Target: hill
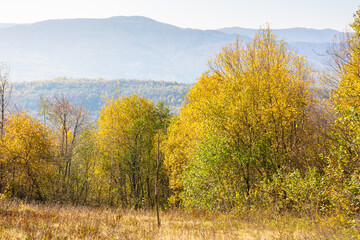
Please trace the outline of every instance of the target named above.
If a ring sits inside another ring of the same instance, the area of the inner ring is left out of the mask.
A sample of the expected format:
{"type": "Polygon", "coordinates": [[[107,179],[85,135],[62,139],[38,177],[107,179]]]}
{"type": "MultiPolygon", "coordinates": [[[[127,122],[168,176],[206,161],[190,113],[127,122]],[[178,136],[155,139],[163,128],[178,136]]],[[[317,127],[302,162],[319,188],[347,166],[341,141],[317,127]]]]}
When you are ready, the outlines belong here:
{"type": "MultiPolygon", "coordinates": [[[[240,34],[240,39],[244,41],[250,41],[256,29],[231,28],[211,30],[186,29],[163,23],[144,17],[113,17],[105,19],[75,19],[53,20],[44,21],[31,24],[8,24],[0,25],[0,61],[7,63],[11,69],[12,81],[25,81],[39,79],[51,79],[58,76],[65,76],[75,78],[100,78],[115,79],[119,77],[129,79],[150,79],[193,83],[206,68],[208,60],[221,50],[222,46],[235,40],[236,35],[240,34]]],[[[318,56],[323,53],[332,37],[337,31],[329,29],[321,30],[296,28],[290,29],[274,30],[282,37],[289,42],[289,45],[308,57],[311,63],[318,67],[322,67],[322,58],[318,56]]]]}
{"type": "Polygon", "coordinates": [[[93,79],[77,79],[57,78],[52,80],[42,81],[17,82],[13,84],[12,100],[18,110],[27,110],[33,114],[37,114],[40,97],[50,98],[63,95],[75,104],[83,107],[95,118],[99,115],[99,111],[105,103],[106,96],[110,98],[116,96],[116,92],[122,96],[127,96],[134,93],[153,100],[154,102],[163,101],[171,107],[171,111],[176,114],[179,112],[185,93],[190,89],[191,85],[187,84],[174,82],[156,81],[146,80],[148,81],[119,79],[117,80],[93,79]]]}

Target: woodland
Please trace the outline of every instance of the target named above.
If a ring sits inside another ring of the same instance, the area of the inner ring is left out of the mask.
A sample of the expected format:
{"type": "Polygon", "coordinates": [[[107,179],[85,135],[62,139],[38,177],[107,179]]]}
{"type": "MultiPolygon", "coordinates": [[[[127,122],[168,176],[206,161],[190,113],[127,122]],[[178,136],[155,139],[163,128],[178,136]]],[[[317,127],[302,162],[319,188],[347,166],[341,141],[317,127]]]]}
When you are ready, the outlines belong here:
{"type": "Polygon", "coordinates": [[[314,71],[304,58],[293,51],[267,27],[259,30],[251,42],[245,43],[239,41],[226,45],[218,55],[209,61],[209,68],[186,95],[179,115],[171,114],[168,106],[161,101],[155,102],[139,95],[108,97],[96,121],[91,121],[85,110],[68,100],[65,95],[41,99],[37,116],[32,115],[25,111],[9,111],[11,88],[6,67],[1,67],[0,106],[1,113],[0,138],[0,192],[3,198],[47,203],[102,207],[106,206],[132,210],[171,209],[185,209],[194,211],[235,212],[266,210],[278,213],[291,213],[297,216],[341,216],[348,228],[357,227],[360,206],[360,10],[353,15],[352,32],[342,34],[328,50],[328,70],[314,71]]]}
{"type": "Polygon", "coordinates": [[[110,98],[116,96],[129,96],[132,94],[136,94],[156,102],[162,101],[169,107],[172,114],[179,114],[182,103],[185,95],[193,85],[184,83],[146,80],[124,79],[107,80],[103,79],[89,79],[85,78],[81,79],[75,78],[60,77],[49,80],[44,80],[17,82],[12,82],[12,94],[11,92],[12,105],[16,105],[17,110],[23,109],[27,111],[32,115],[37,116],[40,105],[39,96],[44,99],[56,96],[65,96],[68,101],[84,108],[92,120],[96,120],[99,116],[99,112],[106,101],[106,98],[110,98]]]}

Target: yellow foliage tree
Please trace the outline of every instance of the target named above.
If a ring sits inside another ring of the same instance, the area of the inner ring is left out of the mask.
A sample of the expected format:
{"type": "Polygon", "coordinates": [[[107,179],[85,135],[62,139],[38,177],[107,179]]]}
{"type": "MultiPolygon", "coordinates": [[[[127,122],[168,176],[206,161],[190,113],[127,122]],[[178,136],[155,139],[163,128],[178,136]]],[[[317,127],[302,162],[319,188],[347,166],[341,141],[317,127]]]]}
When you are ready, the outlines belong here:
{"type": "Polygon", "coordinates": [[[1,149],[8,172],[8,192],[17,197],[26,197],[38,199],[43,201],[46,200],[49,188],[49,180],[54,172],[53,173],[54,167],[52,164],[52,148],[53,140],[51,130],[41,124],[39,120],[33,118],[26,113],[20,112],[9,117],[4,133],[1,149]]]}
{"type": "Polygon", "coordinates": [[[331,100],[334,105],[337,119],[333,126],[333,133],[335,134],[332,138],[337,141],[335,148],[337,153],[335,157],[336,161],[336,167],[341,167],[341,170],[348,178],[352,173],[360,170],[359,158],[360,156],[360,77],[360,10],[358,10],[354,16],[354,22],[350,25],[354,31],[354,33],[346,37],[339,45],[344,47],[344,49],[340,49],[333,54],[332,55],[333,62],[340,62],[338,70],[339,74],[338,84],[331,96],[331,100]]]}
{"type": "MultiPolygon", "coordinates": [[[[190,179],[202,175],[211,178],[217,177],[212,186],[218,183],[222,190],[215,190],[219,193],[223,191],[223,196],[239,193],[242,187],[245,198],[249,195],[251,190],[259,176],[267,176],[268,178],[280,168],[286,166],[292,168],[304,166],[304,160],[308,157],[304,139],[308,133],[307,128],[309,121],[309,107],[312,97],[311,88],[313,81],[312,71],[305,59],[287,48],[286,44],[271,33],[270,29],[266,28],[259,31],[251,43],[243,43],[238,41],[223,48],[222,52],[210,62],[210,71],[204,73],[199,79],[197,83],[186,96],[186,104],[182,109],[179,118],[172,123],[168,131],[169,135],[165,148],[166,153],[166,164],[170,172],[170,181],[174,190],[179,191],[184,183],[188,185],[185,190],[192,192],[196,179],[190,179]],[[235,184],[238,189],[234,191],[235,184]],[[219,179],[229,179],[224,181],[219,179]]],[[[200,196],[194,192],[191,196],[194,200],[200,196]]],[[[206,182],[199,181],[199,187],[206,186],[206,182]]]]}
{"type": "Polygon", "coordinates": [[[108,204],[118,203],[125,207],[132,207],[137,208],[145,205],[149,206],[153,206],[154,202],[154,187],[156,167],[156,156],[157,154],[155,142],[160,138],[156,137],[158,126],[166,126],[158,121],[157,115],[165,115],[163,114],[157,114],[157,106],[151,101],[136,95],[132,95],[128,97],[119,97],[116,99],[109,99],[102,110],[98,122],[98,132],[97,130],[100,154],[103,162],[103,166],[108,178],[108,190],[102,194],[108,197],[108,204]]]}

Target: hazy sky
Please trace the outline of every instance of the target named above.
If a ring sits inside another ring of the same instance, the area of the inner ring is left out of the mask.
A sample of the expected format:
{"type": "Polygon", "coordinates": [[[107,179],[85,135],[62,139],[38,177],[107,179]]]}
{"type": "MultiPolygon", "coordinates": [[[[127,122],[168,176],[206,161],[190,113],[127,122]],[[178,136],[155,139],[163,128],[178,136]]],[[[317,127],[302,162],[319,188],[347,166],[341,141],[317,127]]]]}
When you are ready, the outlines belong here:
{"type": "Polygon", "coordinates": [[[329,28],[344,30],[352,20],[353,13],[360,7],[360,0],[0,0],[0,23],[26,23],[50,19],[73,18],[105,18],[113,16],[131,16],[136,15],[149,17],[159,21],[175,25],[180,27],[208,29],[237,26],[255,28],[269,23],[272,28],[307,27],[320,29],[329,28]]]}

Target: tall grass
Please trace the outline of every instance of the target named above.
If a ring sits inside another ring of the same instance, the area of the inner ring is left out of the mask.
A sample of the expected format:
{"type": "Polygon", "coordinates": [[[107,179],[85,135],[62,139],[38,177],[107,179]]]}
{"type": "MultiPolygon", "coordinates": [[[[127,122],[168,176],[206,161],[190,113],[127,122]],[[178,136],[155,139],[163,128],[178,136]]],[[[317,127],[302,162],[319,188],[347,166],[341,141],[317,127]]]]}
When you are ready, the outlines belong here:
{"type": "Polygon", "coordinates": [[[357,219],[351,219],[341,216],[323,217],[319,216],[305,217],[300,217],[290,213],[278,214],[272,211],[260,210],[248,210],[240,212],[225,213],[194,210],[183,211],[179,210],[168,210],[161,213],[162,223],[161,228],[157,227],[156,217],[153,211],[136,211],[102,207],[91,207],[50,204],[46,205],[31,203],[23,203],[17,200],[1,199],[0,204],[0,239],[208,239],[334,239],[356,239],[360,233],[357,219]]]}

